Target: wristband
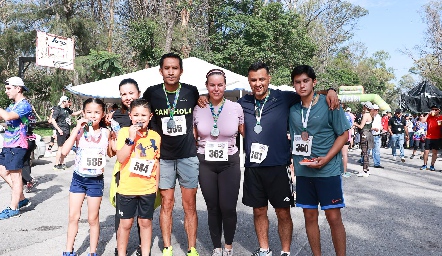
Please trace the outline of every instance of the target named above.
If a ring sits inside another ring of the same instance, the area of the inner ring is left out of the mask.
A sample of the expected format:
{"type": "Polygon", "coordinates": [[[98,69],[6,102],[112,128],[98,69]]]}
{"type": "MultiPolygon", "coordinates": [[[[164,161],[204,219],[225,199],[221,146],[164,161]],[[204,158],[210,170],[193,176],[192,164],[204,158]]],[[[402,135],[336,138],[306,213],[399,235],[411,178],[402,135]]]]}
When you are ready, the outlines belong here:
{"type": "Polygon", "coordinates": [[[334,90],[332,91],[337,92],[336,89],[335,89],[332,87],[331,87],[327,89],[327,92],[331,90],[334,90]]]}
{"type": "Polygon", "coordinates": [[[129,138],[126,138],[125,143],[126,145],[130,146],[134,145],[134,141],[129,138]]]}

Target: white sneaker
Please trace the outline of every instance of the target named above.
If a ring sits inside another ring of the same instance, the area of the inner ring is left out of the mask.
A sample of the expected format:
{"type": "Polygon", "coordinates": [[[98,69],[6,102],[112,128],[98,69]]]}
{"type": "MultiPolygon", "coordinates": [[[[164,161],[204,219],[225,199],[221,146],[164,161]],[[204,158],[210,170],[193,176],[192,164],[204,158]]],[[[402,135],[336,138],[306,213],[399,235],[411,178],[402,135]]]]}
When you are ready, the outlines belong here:
{"type": "Polygon", "coordinates": [[[405,158],[403,156],[401,159],[402,162],[405,162],[405,158]]]}
{"type": "Polygon", "coordinates": [[[224,249],[223,252],[222,256],[233,256],[233,249],[227,250],[228,249],[224,249]]]}
{"type": "Polygon", "coordinates": [[[363,172],[360,172],[356,175],[359,177],[369,177],[369,172],[367,172],[361,171],[363,172]]]}
{"type": "Polygon", "coordinates": [[[396,161],[396,156],[393,156],[393,161],[396,161]]]}
{"type": "Polygon", "coordinates": [[[220,248],[217,248],[213,249],[211,256],[222,256],[222,249],[220,248]]]}

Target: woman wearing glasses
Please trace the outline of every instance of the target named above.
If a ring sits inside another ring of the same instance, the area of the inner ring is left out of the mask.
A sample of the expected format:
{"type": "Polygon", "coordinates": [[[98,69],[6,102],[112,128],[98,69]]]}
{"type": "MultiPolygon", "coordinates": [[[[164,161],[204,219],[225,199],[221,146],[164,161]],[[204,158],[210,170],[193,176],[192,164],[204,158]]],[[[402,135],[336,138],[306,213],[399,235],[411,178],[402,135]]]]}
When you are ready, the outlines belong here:
{"type": "Polygon", "coordinates": [[[243,135],[244,125],[244,120],[243,111],[241,107],[238,103],[227,100],[224,96],[224,92],[226,88],[226,79],[225,74],[222,70],[214,69],[208,72],[206,76],[206,85],[209,96],[209,102],[206,107],[202,108],[198,106],[194,109],[194,131],[197,144],[197,151],[200,164],[199,181],[204,198],[206,202],[208,213],[208,224],[214,249],[211,256],[228,256],[233,255],[232,246],[234,236],[236,228],[237,217],[236,208],[241,179],[239,152],[235,144],[238,132],[243,135]],[[224,227],[224,235],[225,245],[223,250],[221,244],[221,236],[224,227]]]}

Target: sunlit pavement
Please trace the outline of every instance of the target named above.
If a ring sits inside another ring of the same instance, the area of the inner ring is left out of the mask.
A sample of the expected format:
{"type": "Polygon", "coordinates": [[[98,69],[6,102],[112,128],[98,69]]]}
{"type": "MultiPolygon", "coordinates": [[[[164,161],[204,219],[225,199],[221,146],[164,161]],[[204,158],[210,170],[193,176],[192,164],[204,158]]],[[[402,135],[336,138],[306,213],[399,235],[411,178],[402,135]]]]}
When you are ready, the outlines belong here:
{"type": "MultiPolygon", "coordinates": [[[[343,178],[346,207],[342,212],[347,234],[347,255],[442,255],[442,246],[440,235],[442,231],[442,172],[419,171],[422,161],[418,157],[410,161],[411,150],[405,150],[407,158],[405,163],[392,160],[390,149],[381,149],[381,163],[386,169],[370,168],[370,177],[366,178],[353,176],[349,178],[343,178]]],[[[73,155],[69,155],[66,162],[69,168],[63,171],[52,170],[54,153],[49,153],[47,157],[34,161],[35,165],[32,170],[32,175],[39,180],[39,184],[33,193],[24,193],[33,202],[30,207],[23,209],[20,217],[0,221],[0,236],[3,241],[0,245],[0,255],[60,255],[65,246],[68,212],[68,191],[72,175],[73,155]]],[[[110,176],[115,157],[107,163],[105,175],[105,190],[100,213],[101,231],[98,255],[113,255],[116,244],[114,229],[114,209],[108,201],[110,176]]],[[[241,203],[242,193],[241,188],[238,203],[238,226],[233,247],[236,255],[250,255],[258,246],[254,231],[252,210],[241,203]]],[[[294,228],[291,250],[292,255],[311,255],[305,232],[302,211],[298,208],[291,208],[294,228]]],[[[199,222],[197,248],[201,256],[210,255],[212,247],[207,225],[206,207],[200,190],[197,195],[197,207],[199,222]]],[[[172,241],[175,255],[185,255],[187,244],[183,224],[183,213],[179,191],[177,188],[175,210],[173,216],[174,223],[172,241]]],[[[75,248],[79,255],[87,255],[89,243],[86,202],[82,212],[75,248]]],[[[329,227],[322,211],[319,220],[323,255],[334,255],[329,227]]],[[[271,209],[269,213],[270,223],[269,241],[274,255],[278,255],[281,250],[277,230],[276,216],[271,209]]],[[[152,255],[161,255],[162,240],[158,222],[159,214],[158,208],[154,213],[152,255]]],[[[2,210],[9,205],[10,190],[7,184],[0,180],[0,206],[2,210]]],[[[349,171],[362,171],[362,167],[355,162],[359,159],[360,151],[356,150],[350,153],[349,171]]],[[[134,255],[137,244],[134,228],[131,235],[128,255],[134,255]]],[[[442,170],[442,161],[436,161],[436,170],[442,170]]]]}

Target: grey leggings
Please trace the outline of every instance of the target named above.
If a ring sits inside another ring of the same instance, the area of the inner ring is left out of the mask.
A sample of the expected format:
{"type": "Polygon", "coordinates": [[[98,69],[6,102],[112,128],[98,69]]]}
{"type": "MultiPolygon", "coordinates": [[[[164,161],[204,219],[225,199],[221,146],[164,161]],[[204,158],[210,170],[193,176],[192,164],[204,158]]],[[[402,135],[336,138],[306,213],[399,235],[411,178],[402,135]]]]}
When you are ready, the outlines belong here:
{"type": "Polygon", "coordinates": [[[224,239],[226,244],[231,245],[233,242],[237,221],[237,215],[236,208],[240,184],[241,175],[240,168],[239,154],[238,152],[233,155],[229,155],[229,160],[225,162],[219,161],[208,161],[204,160],[204,155],[197,154],[200,162],[199,171],[199,181],[202,193],[204,197],[207,206],[209,230],[214,248],[221,248],[221,236],[224,228],[224,239]]]}

